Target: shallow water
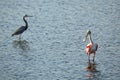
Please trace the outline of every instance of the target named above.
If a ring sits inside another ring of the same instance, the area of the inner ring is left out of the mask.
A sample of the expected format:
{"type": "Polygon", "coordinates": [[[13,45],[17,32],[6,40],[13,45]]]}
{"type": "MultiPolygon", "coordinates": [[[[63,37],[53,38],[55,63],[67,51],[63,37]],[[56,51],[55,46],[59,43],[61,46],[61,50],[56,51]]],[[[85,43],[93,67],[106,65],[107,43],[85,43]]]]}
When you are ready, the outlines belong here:
{"type": "Polygon", "coordinates": [[[14,0],[10,1],[6,0],[2,0],[0,3],[1,12],[0,13],[0,70],[0,80],[119,80],[120,78],[120,49],[119,51],[120,45],[120,15],[120,1],[118,0],[61,0],[14,0]],[[89,42],[83,43],[82,41],[85,36],[86,32],[89,28],[92,32],[93,41],[99,44],[99,47],[97,52],[96,57],[95,63],[92,62],[88,63],[86,55],[84,51],[85,45],[89,42]],[[31,15],[35,17],[27,18],[28,24],[29,22],[29,27],[27,31],[23,33],[21,42],[19,41],[17,36],[11,37],[11,35],[16,29],[24,24],[21,17],[26,14],[31,15]]]}

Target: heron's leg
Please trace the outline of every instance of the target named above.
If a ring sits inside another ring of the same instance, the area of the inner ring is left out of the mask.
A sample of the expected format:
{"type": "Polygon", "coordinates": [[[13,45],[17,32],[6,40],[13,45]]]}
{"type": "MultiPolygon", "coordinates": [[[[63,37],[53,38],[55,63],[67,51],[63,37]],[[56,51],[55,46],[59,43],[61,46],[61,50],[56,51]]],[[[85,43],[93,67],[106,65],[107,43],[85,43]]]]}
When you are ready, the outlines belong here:
{"type": "Polygon", "coordinates": [[[19,40],[21,40],[21,36],[22,34],[19,35],[19,40]]]}
{"type": "Polygon", "coordinates": [[[93,63],[95,59],[95,54],[96,54],[94,51],[93,58],[93,63]]]}

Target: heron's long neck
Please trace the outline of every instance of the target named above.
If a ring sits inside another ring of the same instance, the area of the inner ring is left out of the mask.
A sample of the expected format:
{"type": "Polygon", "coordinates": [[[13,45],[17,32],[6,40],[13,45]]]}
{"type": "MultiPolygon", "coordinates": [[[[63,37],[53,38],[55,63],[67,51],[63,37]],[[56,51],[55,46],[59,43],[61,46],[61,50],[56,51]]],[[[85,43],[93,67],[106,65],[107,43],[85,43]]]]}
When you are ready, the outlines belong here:
{"type": "Polygon", "coordinates": [[[28,28],[28,24],[26,20],[25,21],[25,17],[23,17],[23,19],[25,23],[25,27],[28,28]]]}
{"type": "Polygon", "coordinates": [[[89,39],[90,43],[93,43],[91,36],[92,35],[89,35],[89,39]]]}

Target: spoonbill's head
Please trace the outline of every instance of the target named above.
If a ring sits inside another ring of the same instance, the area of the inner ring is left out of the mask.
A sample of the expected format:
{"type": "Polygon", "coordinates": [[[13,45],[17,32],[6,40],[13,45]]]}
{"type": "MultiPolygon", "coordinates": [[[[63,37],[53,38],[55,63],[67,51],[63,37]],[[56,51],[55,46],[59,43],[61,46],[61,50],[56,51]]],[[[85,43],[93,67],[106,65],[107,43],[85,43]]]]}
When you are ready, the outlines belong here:
{"type": "Polygon", "coordinates": [[[88,30],[86,35],[91,35],[91,31],[89,30],[88,30]]]}
{"type": "Polygon", "coordinates": [[[89,34],[90,35],[91,35],[91,31],[89,30],[87,30],[85,38],[84,37],[83,42],[85,42],[89,34]]]}

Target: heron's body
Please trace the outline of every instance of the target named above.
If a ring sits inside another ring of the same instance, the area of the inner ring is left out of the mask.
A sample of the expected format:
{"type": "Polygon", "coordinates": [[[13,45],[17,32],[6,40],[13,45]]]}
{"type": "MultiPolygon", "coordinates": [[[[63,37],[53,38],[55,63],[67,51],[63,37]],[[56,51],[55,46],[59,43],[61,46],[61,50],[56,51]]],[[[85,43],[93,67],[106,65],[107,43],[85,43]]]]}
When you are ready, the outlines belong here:
{"type": "Polygon", "coordinates": [[[26,30],[27,30],[27,27],[23,26],[22,26],[16,30],[12,35],[12,36],[16,35],[20,35],[21,34],[26,30]]]}
{"type": "Polygon", "coordinates": [[[21,34],[26,30],[27,30],[28,26],[28,24],[25,18],[28,17],[32,17],[30,16],[27,15],[23,16],[23,21],[25,22],[25,26],[22,26],[15,31],[12,35],[12,36],[16,35],[20,35],[19,38],[21,38],[21,34]]]}
{"type": "Polygon", "coordinates": [[[93,60],[94,62],[96,52],[98,48],[98,44],[97,43],[93,43],[91,36],[91,31],[88,31],[86,37],[84,41],[86,41],[86,38],[89,37],[89,41],[90,41],[87,45],[85,49],[85,51],[88,56],[88,60],[90,60],[90,54],[93,54],[93,60]]]}

